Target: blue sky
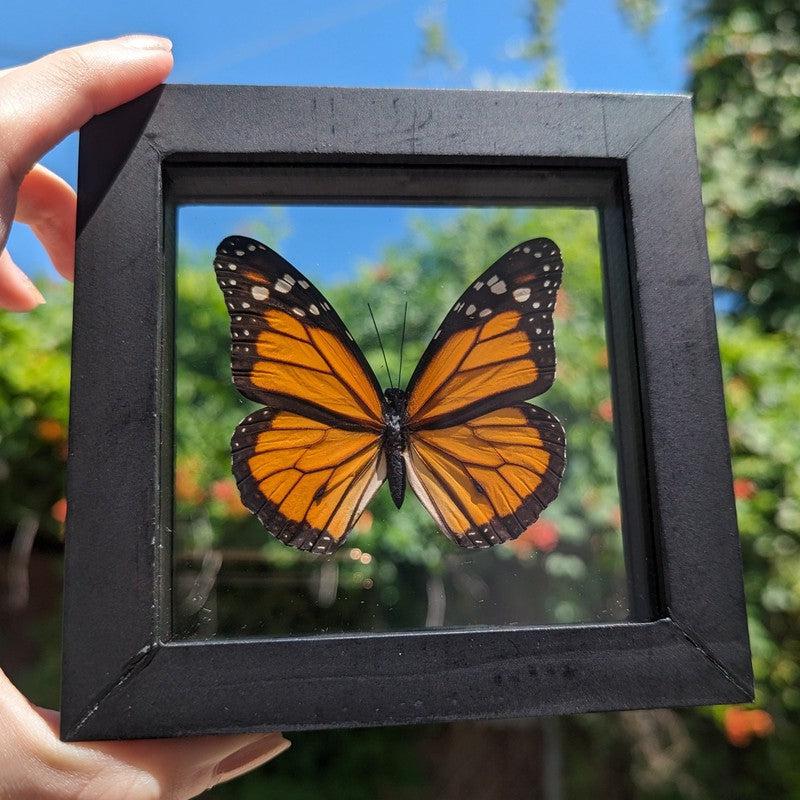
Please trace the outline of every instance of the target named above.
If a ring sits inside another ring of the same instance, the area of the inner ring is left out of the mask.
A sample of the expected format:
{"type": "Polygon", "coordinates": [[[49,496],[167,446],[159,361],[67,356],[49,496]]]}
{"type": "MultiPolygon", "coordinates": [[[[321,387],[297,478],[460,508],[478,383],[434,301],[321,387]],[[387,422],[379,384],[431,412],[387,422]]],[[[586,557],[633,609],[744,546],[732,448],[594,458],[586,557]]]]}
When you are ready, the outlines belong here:
{"type": "MultiPolygon", "coordinates": [[[[497,0],[493,4],[451,0],[445,4],[426,0],[302,0],[263,2],[256,0],[197,0],[187,3],[141,0],[135,3],[113,3],[106,0],[40,0],[33,5],[26,0],[4,0],[0,68],[34,58],[50,50],[88,40],[132,32],[152,32],[171,36],[175,46],[176,65],[171,82],[448,87],[482,86],[489,75],[499,79],[525,79],[531,68],[507,55],[526,34],[525,0],[497,0]],[[462,64],[458,70],[419,65],[419,19],[432,9],[440,9],[462,64]]],[[[559,18],[556,39],[567,88],[578,90],[653,92],[682,92],[686,80],[685,57],[691,34],[678,0],[665,0],[663,13],[648,36],[638,36],[620,16],[615,0],[567,0],[559,18]]],[[[384,241],[401,235],[410,213],[404,210],[349,212],[351,224],[343,225],[320,209],[291,209],[283,219],[290,232],[284,241],[285,254],[301,268],[313,258],[315,239],[324,238],[327,248],[338,253],[338,261],[375,257],[384,241]]],[[[225,234],[242,229],[251,218],[268,219],[263,210],[240,208],[190,210],[182,214],[181,243],[195,250],[211,249],[225,234]]],[[[44,253],[24,226],[15,226],[8,244],[16,260],[34,276],[53,276],[44,253]]],[[[44,163],[75,185],[77,137],[72,135],[44,159],[44,163]]]]}

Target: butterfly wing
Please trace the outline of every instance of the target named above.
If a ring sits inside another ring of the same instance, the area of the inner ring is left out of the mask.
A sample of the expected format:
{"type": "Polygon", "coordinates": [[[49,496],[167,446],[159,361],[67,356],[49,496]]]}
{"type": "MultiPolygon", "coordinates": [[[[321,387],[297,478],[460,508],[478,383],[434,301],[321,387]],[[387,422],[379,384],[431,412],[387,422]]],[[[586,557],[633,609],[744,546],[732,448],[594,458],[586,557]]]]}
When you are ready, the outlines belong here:
{"type": "Polygon", "coordinates": [[[552,316],[563,267],[559,249],[550,239],[540,238],[522,243],[505,254],[468,287],[449,311],[410,379],[408,387],[408,413],[413,427],[431,427],[457,419],[467,419],[481,413],[532,398],[546,391],[553,382],[555,371],[552,316]]]}
{"type": "Polygon", "coordinates": [[[277,539],[295,548],[326,555],[339,547],[365,507],[385,479],[385,461],[381,443],[383,423],[380,388],[372,371],[340,317],[310,281],[278,254],[256,240],[237,236],[225,239],[217,249],[214,265],[231,319],[231,365],[234,384],[243,395],[267,407],[243,419],[232,438],[233,471],[243,503],[277,539]]]}
{"type": "Polygon", "coordinates": [[[340,546],[368,503],[385,479],[385,461],[379,434],[373,431],[355,431],[334,427],[289,411],[268,408],[252,413],[237,427],[232,438],[233,470],[243,503],[261,522],[271,534],[287,545],[320,554],[328,554],[340,546]]]}
{"type": "Polygon", "coordinates": [[[267,406],[289,410],[337,425],[376,430],[382,427],[381,390],[373,372],[341,319],[325,298],[307,278],[279,255],[265,245],[247,237],[234,236],[225,239],[218,247],[214,262],[215,270],[231,319],[231,359],[234,384],[245,397],[267,406]]]}
{"type": "Polygon", "coordinates": [[[522,402],[542,393],[551,386],[556,372],[552,316],[564,266],[557,246],[547,238],[528,240],[509,251],[472,283],[454,304],[419,363],[408,385],[409,445],[404,455],[409,483],[446,536],[465,548],[486,547],[520,536],[557,495],[565,463],[565,435],[559,420],[541,408],[522,402]]]}

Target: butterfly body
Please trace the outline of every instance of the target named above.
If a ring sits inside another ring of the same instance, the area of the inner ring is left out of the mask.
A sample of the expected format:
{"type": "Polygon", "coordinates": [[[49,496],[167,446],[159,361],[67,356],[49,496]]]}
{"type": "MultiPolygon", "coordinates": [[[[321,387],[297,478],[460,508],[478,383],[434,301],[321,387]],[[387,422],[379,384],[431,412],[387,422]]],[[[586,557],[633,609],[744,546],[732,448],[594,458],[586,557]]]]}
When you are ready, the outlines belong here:
{"type": "Polygon", "coordinates": [[[386,388],[384,392],[384,400],[383,411],[385,428],[383,434],[383,445],[387,466],[387,480],[392,498],[397,508],[401,507],[404,499],[406,482],[406,467],[404,455],[407,447],[408,437],[408,415],[407,411],[408,395],[404,390],[397,388],[386,388]]]}
{"type": "Polygon", "coordinates": [[[323,555],[339,548],[380,486],[387,481],[394,504],[400,508],[408,484],[444,534],[462,548],[485,548],[519,537],[557,495],[565,463],[565,436],[556,417],[526,401],[548,390],[554,379],[553,311],[563,266],[557,246],[546,238],[528,240],[509,250],[464,290],[434,334],[405,389],[394,387],[382,390],[369,363],[328,300],[302,273],[269,247],[248,237],[232,236],[221,242],[213,263],[231,321],[231,365],[233,382],[241,394],[263,406],[240,422],[231,439],[232,467],[243,503],[272,535],[289,546],[323,555]]]}

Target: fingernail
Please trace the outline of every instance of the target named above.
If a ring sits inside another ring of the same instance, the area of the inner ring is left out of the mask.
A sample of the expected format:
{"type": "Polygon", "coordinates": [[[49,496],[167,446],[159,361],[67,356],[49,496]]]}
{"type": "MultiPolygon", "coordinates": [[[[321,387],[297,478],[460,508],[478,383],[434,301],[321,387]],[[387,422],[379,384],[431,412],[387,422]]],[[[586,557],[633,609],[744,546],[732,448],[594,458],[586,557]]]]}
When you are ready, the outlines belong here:
{"type": "Polygon", "coordinates": [[[33,282],[28,279],[28,284],[30,292],[34,298],[37,302],[37,305],[41,305],[46,303],[45,298],[33,282]]]}
{"type": "Polygon", "coordinates": [[[36,306],[47,303],[43,295],[30,278],[29,276],[17,268],[19,276],[22,281],[25,285],[28,292],[36,302],[36,306]]]}
{"type": "Polygon", "coordinates": [[[217,766],[215,773],[220,783],[233,777],[270,761],[288,749],[291,743],[280,734],[274,733],[265,736],[245,746],[222,760],[217,766]]]}
{"type": "Polygon", "coordinates": [[[172,41],[167,38],[158,36],[139,34],[121,36],[116,40],[123,45],[137,49],[148,50],[152,50],[171,51],[173,46],[172,41]]]}

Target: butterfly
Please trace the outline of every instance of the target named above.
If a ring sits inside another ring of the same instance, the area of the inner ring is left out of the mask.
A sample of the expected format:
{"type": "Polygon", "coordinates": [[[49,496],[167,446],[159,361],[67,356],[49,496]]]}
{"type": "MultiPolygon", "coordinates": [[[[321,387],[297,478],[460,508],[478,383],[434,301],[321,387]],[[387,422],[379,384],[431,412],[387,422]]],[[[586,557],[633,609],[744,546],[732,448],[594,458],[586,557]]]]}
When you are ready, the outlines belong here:
{"type": "Polygon", "coordinates": [[[564,266],[557,246],[547,238],[531,239],[511,249],[468,286],[449,311],[420,360],[406,388],[382,388],[354,338],[324,295],[282,256],[259,241],[235,235],[221,241],[213,263],[230,317],[232,379],[241,395],[263,406],[238,424],[231,440],[232,468],[243,503],[271,534],[288,546],[325,555],[338,549],[385,479],[395,505],[402,506],[407,482],[447,538],[464,548],[486,548],[520,536],[557,496],[565,465],[565,433],[559,421],[550,413],[525,401],[546,391],[554,381],[553,312],[564,266]]]}

